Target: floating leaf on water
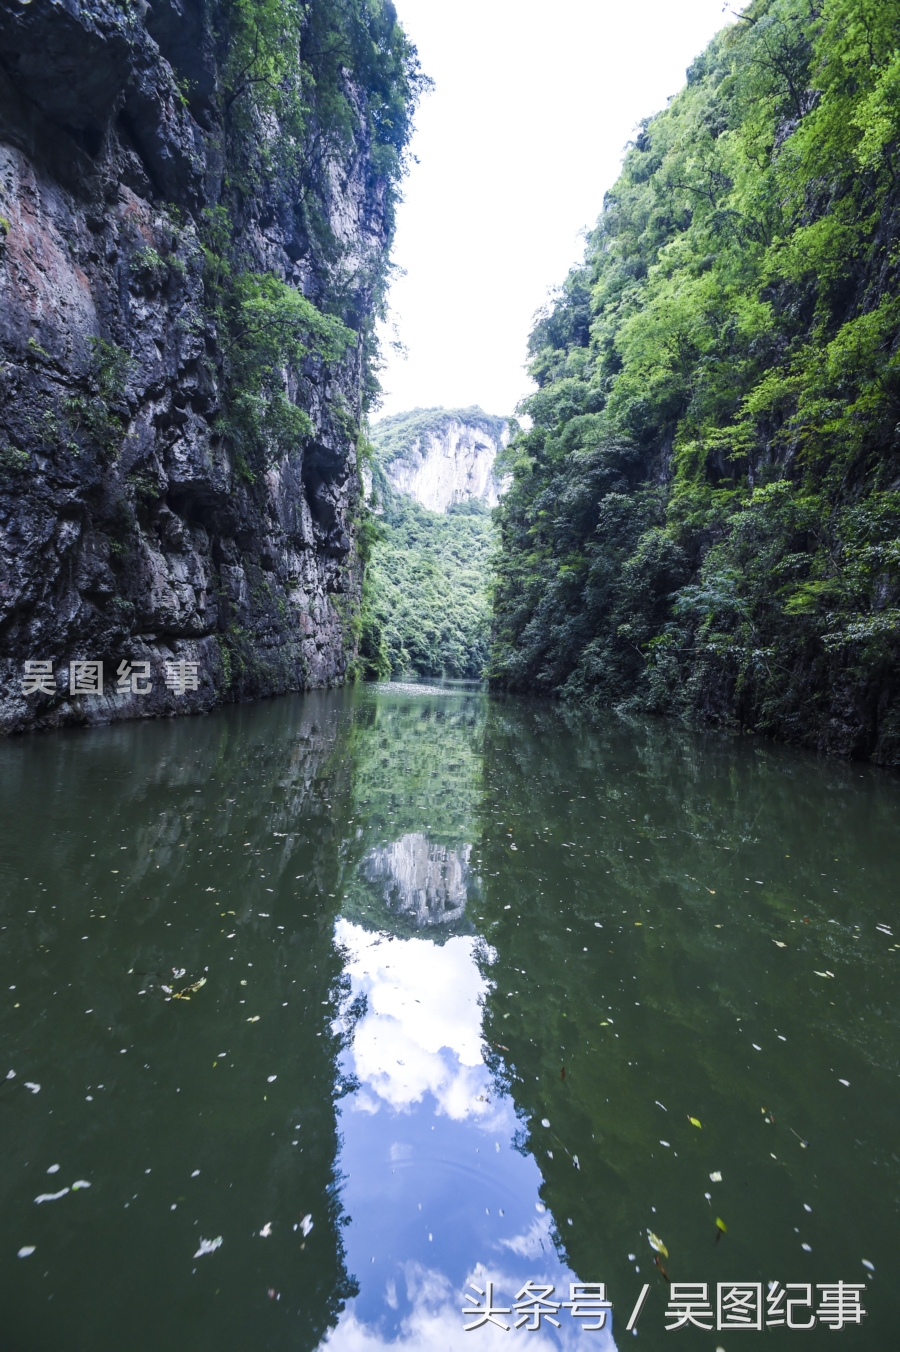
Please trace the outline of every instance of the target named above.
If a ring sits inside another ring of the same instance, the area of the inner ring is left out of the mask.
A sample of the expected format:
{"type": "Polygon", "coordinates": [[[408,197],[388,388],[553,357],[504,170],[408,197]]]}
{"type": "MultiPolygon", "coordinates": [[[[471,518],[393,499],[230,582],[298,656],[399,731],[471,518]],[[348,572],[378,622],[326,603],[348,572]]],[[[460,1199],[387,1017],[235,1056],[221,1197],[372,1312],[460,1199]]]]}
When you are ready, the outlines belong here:
{"type": "Polygon", "coordinates": [[[648,1240],[651,1248],[664,1257],[668,1258],[669,1254],[664,1242],[648,1228],[647,1232],[648,1240]]]}
{"type": "Polygon", "coordinates": [[[717,1217],[716,1220],[716,1225],[718,1229],[721,1233],[727,1233],[727,1226],[721,1218],[717,1217]]]}
{"type": "Polygon", "coordinates": [[[689,1122],[698,1129],[702,1129],[702,1124],[698,1119],[694,1117],[689,1115],[688,1118],[689,1122]]]}
{"type": "Polygon", "coordinates": [[[181,992],[173,992],[173,998],[189,1000],[191,994],[196,992],[202,988],[207,982],[207,977],[202,977],[196,982],[186,987],[181,992]]]}

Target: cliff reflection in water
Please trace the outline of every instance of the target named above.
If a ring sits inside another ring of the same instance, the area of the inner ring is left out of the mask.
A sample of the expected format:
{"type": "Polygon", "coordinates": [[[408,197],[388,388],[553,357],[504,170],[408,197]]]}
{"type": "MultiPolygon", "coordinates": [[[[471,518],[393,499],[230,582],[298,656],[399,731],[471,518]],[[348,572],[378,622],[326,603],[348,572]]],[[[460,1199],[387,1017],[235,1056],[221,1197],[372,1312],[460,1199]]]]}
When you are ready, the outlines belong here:
{"type": "MultiPolygon", "coordinates": [[[[204,720],[124,726],[0,744],[0,949],[6,986],[0,1017],[12,1077],[0,1081],[5,1143],[0,1189],[7,1260],[0,1264],[1,1345],[119,1352],[124,1326],[135,1352],[154,1352],[170,1338],[173,1310],[197,1352],[237,1349],[443,1352],[510,1339],[500,1328],[463,1333],[463,1292],[472,1280],[509,1307],[529,1277],[566,1302],[572,1279],[609,1283],[618,1334],[645,1280],[654,1284],[640,1328],[641,1346],[663,1347],[666,1283],[654,1267],[650,1233],[665,1241],[672,1281],[864,1281],[866,1348],[894,1347],[899,1305],[881,1270],[896,1230],[898,790],[897,782],[751,742],[698,736],[666,724],[588,721],[557,707],[452,691],[383,688],[322,694],[223,711],[204,720]]],[[[560,1308],[561,1329],[529,1334],[528,1344],[586,1345],[573,1316],[560,1308]]]]}
{"type": "Polygon", "coordinates": [[[198,1350],[262,1347],[312,1352],[356,1289],[345,1262],[336,1119],[341,1042],[332,1025],[343,973],[332,939],[346,818],[351,814],[352,767],[343,754],[350,717],[345,696],[322,694],[224,710],[209,718],[127,725],[0,743],[0,916],[5,980],[17,989],[0,1012],[6,1054],[2,1098],[5,1150],[0,1176],[5,1260],[0,1265],[1,1346],[78,1349],[153,1352],[171,1341],[174,1310],[181,1334],[198,1350]],[[203,987],[177,1001],[165,988],[182,990],[204,978],[203,987]],[[35,1246],[33,1259],[17,1260],[19,1246],[35,1246]],[[75,1194],[67,1186],[78,1178],[91,1184],[75,1194]],[[37,1207],[36,1195],[60,1194],[37,1207]],[[222,1238],[212,1253],[200,1243],[222,1238]],[[297,1227],[311,1216],[309,1235],[297,1227]]]}
{"type": "Polygon", "coordinates": [[[385,906],[390,913],[409,919],[419,928],[451,924],[463,918],[472,874],[469,865],[471,846],[467,844],[457,850],[434,843],[422,832],[410,832],[388,846],[376,847],[363,862],[362,873],[367,880],[379,885],[385,906]]]}

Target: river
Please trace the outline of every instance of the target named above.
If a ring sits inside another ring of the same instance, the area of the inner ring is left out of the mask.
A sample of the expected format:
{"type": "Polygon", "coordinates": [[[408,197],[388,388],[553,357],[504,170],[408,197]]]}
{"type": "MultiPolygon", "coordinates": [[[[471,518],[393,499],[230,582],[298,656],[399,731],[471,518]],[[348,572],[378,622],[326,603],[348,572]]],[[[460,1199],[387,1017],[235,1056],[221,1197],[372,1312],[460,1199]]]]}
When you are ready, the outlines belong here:
{"type": "MultiPolygon", "coordinates": [[[[196,1352],[330,1348],[338,1352],[531,1346],[668,1347],[667,1305],[678,1283],[707,1283],[713,1314],[718,1283],[757,1284],[772,1321],[785,1306],[772,1282],[809,1286],[820,1324],[802,1346],[833,1346],[822,1283],[854,1283],[866,1319],[841,1331],[847,1347],[895,1348],[900,1091],[895,971],[900,949],[900,783],[864,766],[823,762],[787,748],[647,721],[595,720],[543,703],[492,698],[476,687],[396,683],[278,699],[192,718],[32,736],[0,745],[2,1235],[0,1345],[5,1352],[153,1352],[176,1341],[196,1352]],[[497,1322],[513,1325],[536,1291],[559,1326],[463,1329],[485,1302],[471,1287],[492,1292],[497,1322]],[[604,1283],[614,1309],[597,1332],[576,1300],[570,1284],[604,1283]],[[646,1283],[650,1286],[633,1334],[624,1326],[646,1283]]],[[[749,1340],[691,1326],[674,1346],[742,1348],[749,1340]]],[[[773,1323],[762,1336],[788,1346],[796,1333],[773,1323]]]]}

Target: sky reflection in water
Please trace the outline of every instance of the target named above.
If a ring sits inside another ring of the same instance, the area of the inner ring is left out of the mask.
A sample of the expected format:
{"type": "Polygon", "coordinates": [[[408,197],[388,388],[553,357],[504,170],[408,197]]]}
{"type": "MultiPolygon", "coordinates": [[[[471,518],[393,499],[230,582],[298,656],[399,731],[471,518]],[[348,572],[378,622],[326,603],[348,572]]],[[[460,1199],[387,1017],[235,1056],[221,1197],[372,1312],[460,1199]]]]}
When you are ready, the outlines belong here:
{"type": "MultiPolygon", "coordinates": [[[[555,705],[415,686],[330,692],[227,709],[211,717],[13,740],[0,745],[0,1078],[5,1151],[0,1159],[0,1348],[114,1352],[158,1352],[177,1328],[196,1352],[475,1348],[549,1342],[608,1348],[610,1333],[584,1335],[565,1310],[559,1332],[463,1331],[466,1283],[491,1279],[502,1306],[531,1278],[568,1300],[570,1279],[607,1282],[619,1336],[644,1280],[652,1283],[637,1346],[664,1349],[667,1283],[654,1267],[650,1232],[664,1239],[672,1281],[864,1282],[865,1328],[843,1330],[841,1347],[893,1352],[900,1309],[890,1274],[899,1213],[897,960],[900,956],[900,786],[894,778],[741,738],[702,736],[661,721],[590,720],[555,705]],[[187,1001],[166,993],[201,981],[187,1001]]],[[[816,1329],[809,1347],[832,1346],[830,1330],[816,1329]]],[[[765,1345],[792,1345],[790,1332],[774,1330],[765,1345]]]]}
{"type": "MultiPolygon", "coordinates": [[[[365,1001],[344,1067],[360,1085],[344,1102],[340,1122],[344,1204],[351,1219],[346,1241],[348,1266],[361,1280],[362,1292],[349,1306],[327,1345],[340,1351],[388,1346],[453,1349],[509,1336],[493,1326],[466,1335],[459,1296],[471,1281],[484,1291],[486,1278],[494,1282],[495,1303],[506,1306],[529,1279],[555,1286],[554,1300],[567,1300],[574,1274],[559,1261],[552,1235],[553,1223],[538,1195],[542,1177],[532,1156],[515,1148],[516,1112],[510,1097],[496,1091],[482,1054],[482,1005],[489,986],[477,959],[489,964],[493,953],[472,936],[453,936],[441,945],[428,938],[404,938],[372,932],[341,918],[334,929],[352,983],[349,1003],[365,1001]]],[[[568,1346],[580,1331],[563,1309],[558,1332],[546,1323],[530,1344],[568,1346]]],[[[606,1332],[591,1339],[598,1350],[612,1345],[606,1332]]]]}

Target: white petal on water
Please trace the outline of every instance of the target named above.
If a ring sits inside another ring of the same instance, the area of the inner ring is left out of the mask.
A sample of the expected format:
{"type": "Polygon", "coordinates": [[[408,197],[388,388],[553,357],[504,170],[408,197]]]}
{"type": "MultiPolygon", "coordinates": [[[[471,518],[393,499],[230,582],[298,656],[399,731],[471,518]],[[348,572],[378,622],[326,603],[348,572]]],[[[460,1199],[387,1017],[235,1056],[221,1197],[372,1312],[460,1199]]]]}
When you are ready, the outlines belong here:
{"type": "Polygon", "coordinates": [[[274,1082],[277,1078],[277,1075],[274,1074],[267,1077],[267,1082],[270,1083],[274,1082]]]}
{"type": "Polygon", "coordinates": [[[43,1193],[39,1195],[34,1199],[36,1204],[40,1204],[49,1201],[58,1200],[70,1192],[69,1186],[57,1192],[52,1194],[43,1193]]]}
{"type": "Polygon", "coordinates": [[[90,1181],[79,1179],[72,1184],[72,1191],[75,1191],[91,1187],[90,1181]]]}
{"type": "Polygon", "coordinates": [[[59,1171],[60,1165],[58,1164],[53,1164],[47,1168],[46,1172],[49,1174],[53,1174],[59,1171]]]}
{"type": "Polygon", "coordinates": [[[193,1178],[199,1176],[201,1170],[197,1169],[193,1171],[192,1170],[191,1177],[193,1178]]]}
{"type": "Polygon", "coordinates": [[[11,1069],[8,1073],[6,1077],[7,1080],[14,1078],[16,1074],[15,1070],[11,1069]]]}
{"type": "Polygon", "coordinates": [[[542,1127],[546,1128],[550,1128],[550,1121],[544,1117],[541,1121],[542,1127]]]}
{"type": "Polygon", "coordinates": [[[312,1219],[311,1214],[306,1214],[301,1220],[300,1227],[304,1237],[308,1236],[312,1229],[314,1224],[312,1219]]]}
{"type": "Polygon", "coordinates": [[[209,1240],[200,1238],[200,1245],[197,1251],[193,1256],[195,1258],[212,1253],[222,1245],[224,1239],[220,1236],[209,1240]]]}
{"type": "Polygon", "coordinates": [[[875,1269],[874,1265],[871,1261],[863,1259],[865,1260],[861,1260],[863,1266],[873,1273],[875,1269]]]}
{"type": "Polygon", "coordinates": [[[667,1148],[670,1148],[670,1143],[667,1141],[660,1139],[660,1144],[667,1148]]]}
{"type": "Polygon", "coordinates": [[[33,1094],[39,1093],[41,1088],[40,1084],[33,1082],[25,1082],[25,1087],[29,1089],[33,1094]]]}
{"type": "Polygon", "coordinates": [[[272,1222],[267,1222],[259,1232],[260,1237],[268,1237],[271,1235],[272,1227],[272,1222]]]}
{"type": "Polygon", "coordinates": [[[717,1183],[722,1181],[722,1172],[717,1170],[710,1173],[709,1176],[710,1180],[717,1183]]]}
{"type": "Polygon", "coordinates": [[[24,1245],[18,1251],[18,1257],[23,1258],[29,1257],[35,1252],[36,1246],[32,1245],[24,1245]]]}

